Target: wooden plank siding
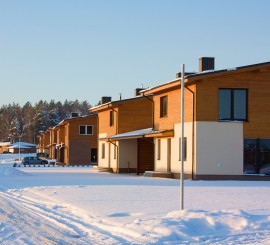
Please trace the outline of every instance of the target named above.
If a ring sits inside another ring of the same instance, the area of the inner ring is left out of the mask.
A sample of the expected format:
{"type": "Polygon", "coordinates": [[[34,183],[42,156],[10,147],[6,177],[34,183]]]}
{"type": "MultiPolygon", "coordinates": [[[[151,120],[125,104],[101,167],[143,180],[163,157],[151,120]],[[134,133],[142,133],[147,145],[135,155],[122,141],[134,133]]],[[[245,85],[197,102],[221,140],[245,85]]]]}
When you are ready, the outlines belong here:
{"type": "Polygon", "coordinates": [[[257,69],[252,71],[240,72],[235,72],[230,74],[217,77],[209,77],[196,83],[197,90],[196,97],[196,121],[218,121],[218,92],[219,88],[239,88],[248,89],[248,122],[244,122],[244,138],[270,138],[270,129],[269,125],[270,121],[270,67],[265,67],[262,69],[257,69]]]}
{"type": "Polygon", "coordinates": [[[136,130],[141,129],[148,128],[152,127],[152,104],[153,102],[146,98],[141,97],[143,99],[131,101],[128,103],[120,104],[119,109],[119,110],[118,133],[122,133],[136,130]]]}
{"type": "Polygon", "coordinates": [[[95,108],[89,110],[93,112],[98,112],[99,123],[99,134],[106,134],[107,136],[111,136],[116,134],[152,127],[152,103],[150,99],[143,97],[135,98],[121,101],[111,102],[110,104],[95,108]],[[110,127],[110,111],[114,111],[114,125],[110,127]]]}
{"type": "Polygon", "coordinates": [[[99,118],[98,122],[99,134],[103,134],[105,133],[108,135],[113,135],[117,134],[117,128],[118,112],[118,108],[114,108],[114,123],[111,127],[110,124],[110,111],[112,111],[112,109],[108,107],[107,108],[98,112],[98,118],[99,118]]]}
{"type": "Polygon", "coordinates": [[[146,171],[153,171],[154,169],[154,143],[153,139],[149,139],[141,138],[142,139],[138,139],[138,161],[137,173],[143,173],[146,171]]]}
{"type": "MultiPolygon", "coordinates": [[[[174,124],[182,122],[181,121],[181,91],[180,86],[176,84],[174,88],[160,92],[154,95],[154,128],[157,130],[172,129],[174,128],[174,124]],[[168,96],[168,112],[166,117],[160,117],[160,98],[164,96],[168,96]]],[[[185,122],[191,122],[193,119],[193,94],[187,89],[185,89],[185,95],[184,93],[185,99],[185,122]]],[[[195,85],[188,86],[191,91],[195,92],[195,85]]]]}
{"type": "Polygon", "coordinates": [[[64,150],[65,148],[65,155],[64,162],[67,164],[77,165],[80,164],[90,164],[91,160],[91,148],[97,148],[97,136],[98,132],[97,125],[97,116],[86,116],[84,117],[70,118],[63,122],[65,126],[65,142],[64,140],[65,145],[64,150]],[[92,126],[93,130],[92,135],[81,135],[79,130],[80,126],[84,126],[86,125],[92,126]]]}

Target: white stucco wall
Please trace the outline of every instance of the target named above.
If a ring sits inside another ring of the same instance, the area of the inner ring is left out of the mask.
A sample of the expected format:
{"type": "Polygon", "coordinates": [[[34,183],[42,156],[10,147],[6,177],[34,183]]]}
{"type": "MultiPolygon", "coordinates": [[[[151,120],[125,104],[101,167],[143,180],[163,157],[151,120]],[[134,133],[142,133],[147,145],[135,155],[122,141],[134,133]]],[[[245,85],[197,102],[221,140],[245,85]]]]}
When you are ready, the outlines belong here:
{"type": "MultiPolygon", "coordinates": [[[[103,167],[109,167],[109,158],[108,153],[109,151],[108,144],[107,142],[103,140],[99,140],[98,143],[98,166],[103,167]],[[102,143],[105,143],[105,157],[103,160],[102,155],[102,143]]],[[[108,135],[104,133],[103,134],[99,134],[99,138],[104,138],[108,135]]]]}
{"type": "Polygon", "coordinates": [[[154,139],[155,149],[155,163],[154,170],[156,171],[167,172],[167,138],[160,138],[161,141],[160,146],[161,144],[160,149],[161,147],[160,159],[158,159],[158,138],[156,138],[154,139]]]}
{"type": "Polygon", "coordinates": [[[194,173],[202,175],[243,175],[243,122],[196,122],[196,142],[195,146],[196,158],[196,162],[195,166],[194,173]]]}
{"type": "MultiPolygon", "coordinates": [[[[179,155],[180,148],[181,128],[181,124],[176,124],[174,128],[174,137],[171,138],[171,172],[178,173],[180,173],[181,163],[181,161],[179,155]]],[[[158,149],[158,138],[155,139],[155,171],[159,171],[166,172],[168,171],[168,138],[166,137],[164,138],[160,138],[161,142],[161,150],[160,159],[157,159],[158,149]]],[[[185,128],[184,137],[187,137],[187,154],[186,161],[184,161],[184,169],[185,173],[191,174],[192,170],[192,122],[190,123],[185,123],[185,128]]]]}
{"type": "MultiPolygon", "coordinates": [[[[181,126],[181,122],[180,124],[176,124],[174,127],[174,137],[172,140],[172,169],[171,167],[172,172],[176,173],[180,173],[181,165],[181,160],[179,159],[180,143],[181,133],[182,135],[181,126]]],[[[192,129],[193,123],[189,122],[184,124],[184,135],[187,139],[187,152],[186,161],[184,161],[184,172],[187,174],[191,174],[192,172],[192,129]]]]}
{"type": "Polygon", "coordinates": [[[136,168],[137,166],[137,139],[130,139],[128,140],[120,140],[119,143],[119,168],[136,168]]]}

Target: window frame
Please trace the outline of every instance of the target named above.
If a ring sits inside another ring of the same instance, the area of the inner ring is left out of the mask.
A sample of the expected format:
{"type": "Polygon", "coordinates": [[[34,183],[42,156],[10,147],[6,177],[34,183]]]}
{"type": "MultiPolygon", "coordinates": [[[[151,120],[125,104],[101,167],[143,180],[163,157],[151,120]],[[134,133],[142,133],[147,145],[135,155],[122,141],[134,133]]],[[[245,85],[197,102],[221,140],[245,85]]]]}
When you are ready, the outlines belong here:
{"type": "Polygon", "coordinates": [[[101,159],[105,159],[105,143],[102,143],[101,146],[101,159]]]}
{"type": "Polygon", "coordinates": [[[157,160],[161,160],[161,139],[157,139],[157,160]]]}
{"type": "Polygon", "coordinates": [[[247,122],[248,120],[248,89],[246,88],[219,88],[218,91],[218,121],[236,121],[247,122]],[[245,119],[237,118],[234,116],[236,102],[235,97],[235,91],[245,91],[245,119]],[[225,90],[230,91],[230,109],[229,107],[230,113],[230,117],[226,118],[220,118],[220,113],[221,107],[220,102],[220,93],[223,89],[224,92],[225,90]]]}
{"type": "Polygon", "coordinates": [[[93,129],[94,131],[93,125],[79,125],[79,135],[83,136],[94,135],[93,129]],[[88,130],[89,126],[91,128],[91,132],[92,133],[88,134],[88,130]],[[84,127],[84,133],[81,133],[81,127],[83,129],[84,127]]]}
{"type": "Polygon", "coordinates": [[[114,126],[114,112],[115,111],[111,110],[110,110],[109,114],[110,112],[109,117],[109,126],[114,126]]]}
{"type": "Polygon", "coordinates": [[[168,115],[168,97],[166,94],[165,96],[161,96],[160,99],[160,118],[167,117],[168,115]]]}
{"type": "MultiPolygon", "coordinates": [[[[187,161],[187,137],[184,137],[184,143],[183,141],[184,145],[183,145],[184,147],[184,157],[183,161],[187,161]]],[[[179,161],[183,160],[182,159],[182,151],[181,147],[182,143],[181,141],[182,137],[179,137],[179,161]]]]}

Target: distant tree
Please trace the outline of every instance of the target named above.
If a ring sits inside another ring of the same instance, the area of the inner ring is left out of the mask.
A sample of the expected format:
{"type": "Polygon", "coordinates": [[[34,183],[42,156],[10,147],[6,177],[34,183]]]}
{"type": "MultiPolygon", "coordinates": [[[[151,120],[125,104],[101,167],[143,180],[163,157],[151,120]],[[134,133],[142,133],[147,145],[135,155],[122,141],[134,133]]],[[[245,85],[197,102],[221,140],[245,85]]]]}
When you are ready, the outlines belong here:
{"type": "Polygon", "coordinates": [[[29,102],[25,103],[22,107],[15,103],[6,105],[2,105],[0,109],[0,140],[7,141],[16,141],[20,140],[32,143],[36,143],[37,136],[39,135],[41,131],[46,131],[50,126],[54,126],[58,124],[63,119],[71,117],[71,112],[77,112],[81,115],[86,115],[90,113],[88,111],[91,106],[87,101],[79,102],[78,100],[72,101],[65,100],[64,103],[57,101],[52,100],[48,103],[47,101],[39,100],[34,106],[29,102]]]}

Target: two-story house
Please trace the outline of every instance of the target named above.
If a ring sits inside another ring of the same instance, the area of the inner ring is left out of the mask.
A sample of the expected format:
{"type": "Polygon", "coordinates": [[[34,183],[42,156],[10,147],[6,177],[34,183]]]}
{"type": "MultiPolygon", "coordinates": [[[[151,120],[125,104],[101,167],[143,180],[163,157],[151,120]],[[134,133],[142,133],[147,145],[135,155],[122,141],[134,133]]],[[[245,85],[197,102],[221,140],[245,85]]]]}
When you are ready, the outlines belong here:
{"type": "Polygon", "coordinates": [[[57,131],[58,133],[58,140],[56,146],[57,150],[58,148],[60,162],[64,163],[67,165],[87,165],[92,164],[97,162],[97,115],[93,114],[85,116],[80,116],[76,115],[71,118],[65,119],[59,123],[57,131]]]}
{"type": "Polygon", "coordinates": [[[83,165],[96,164],[97,160],[97,136],[98,132],[97,123],[97,115],[93,114],[84,116],[79,116],[78,113],[72,113],[72,117],[63,120],[57,125],[48,129],[49,135],[49,157],[55,159],[60,163],[67,165],[83,165]]]}
{"type": "Polygon", "coordinates": [[[38,136],[38,141],[39,143],[37,147],[37,151],[41,153],[45,153],[49,154],[50,137],[50,133],[48,130],[44,132],[39,133],[41,134],[39,135],[38,136]]]}
{"type": "Polygon", "coordinates": [[[138,96],[128,99],[115,101],[111,101],[111,97],[102,97],[101,101],[101,105],[91,108],[90,112],[98,113],[98,123],[99,127],[98,144],[99,151],[98,158],[98,164],[99,168],[108,168],[115,172],[121,173],[126,172],[139,173],[143,173],[148,170],[153,170],[154,157],[154,147],[152,139],[146,139],[141,136],[146,132],[151,132],[153,123],[153,103],[151,94],[146,96],[138,96]]]}
{"type": "Polygon", "coordinates": [[[181,156],[181,116],[181,91],[180,78],[141,92],[145,95],[153,95],[154,107],[154,125],[153,130],[161,133],[157,134],[146,134],[145,137],[154,137],[155,149],[155,160],[154,169],[158,172],[173,172],[175,176],[179,178],[181,157],[184,158],[184,166],[185,176],[195,179],[243,179],[247,176],[270,173],[270,66],[270,62],[214,71],[214,58],[203,57],[199,61],[199,73],[185,75],[185,113],[185,120],[184,124],[185,130],[184,140],[185,144],[185,155],[181,156]]]}

